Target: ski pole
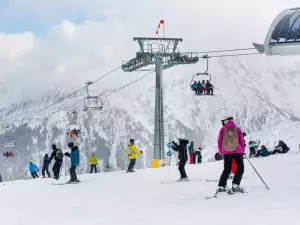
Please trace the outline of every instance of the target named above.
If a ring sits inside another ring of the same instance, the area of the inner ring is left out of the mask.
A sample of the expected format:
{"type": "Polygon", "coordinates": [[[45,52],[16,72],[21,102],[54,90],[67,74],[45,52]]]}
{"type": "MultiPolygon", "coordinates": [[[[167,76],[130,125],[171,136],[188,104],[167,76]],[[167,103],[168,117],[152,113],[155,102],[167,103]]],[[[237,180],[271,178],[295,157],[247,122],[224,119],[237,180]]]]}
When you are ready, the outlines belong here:
{"type": "Polygon", "coordinates": [[[246,158],[252,167],[259,177],[264,184],[269,191],[270,189],[269,188],[260,175],[253,165],[250,161],[246,155],[245,156],[246,158]]]}

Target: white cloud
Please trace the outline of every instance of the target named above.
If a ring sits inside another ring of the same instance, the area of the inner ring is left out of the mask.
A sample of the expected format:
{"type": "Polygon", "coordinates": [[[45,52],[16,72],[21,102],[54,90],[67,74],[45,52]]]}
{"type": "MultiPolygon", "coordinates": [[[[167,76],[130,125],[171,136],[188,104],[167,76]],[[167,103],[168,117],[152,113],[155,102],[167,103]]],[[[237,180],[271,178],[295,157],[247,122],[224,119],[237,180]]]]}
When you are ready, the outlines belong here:
{"type": "Polygon", "coordinates": [[[10,34],[0,33],[0,57],[4,59],[15,59],[25,54],[29,51],[35,47],[35,37],[32,33],[26,32],[27,33],[17,34],[10,34]]]}
{"type": "MultiPolygon", "coordinates": [[[[0,34],[0,80],[11,94],[9,95],[13,100],[34,96],[37,92],[52,88],[52,84],[59,84],[67,89],[83,86],[86,80],[94,80],[113,68],[120,65],[123,61],[134,57],[139,45],[131,40],[133,36],[155,36],[156,27],[160,19],[166,19],[166,36],[183,37],[184,41],[179,48],[182,51],[203,51],[215,49],[222,49],[246,47],[252,47],[251,42],[262,42],[272,19],[284,8],[296,6],[297,1],[251,0],[230,0],[226,1],[220,0],[213,0],[205,2],[197,0],[166,0],[162,1],[154,0],[136,1],[138,0],[120,1],[116,0],[106,1],[90,0],[89,2],[64,0],[58,1],[43,2],[35,0],[21,1],[10,1],[10,8],[14,7],[20,12],[27,10],[39,16],[41,23],[45,20],[49,21],[56,16],[56,12],[64,13],[76,12],[87,19],[79,24],[65,19],[50,29],[46,34],[36,36],[32,31],[20,34],[0,34]],[[105,20],[98,21],[98,15],[104,16],[105,20]]],[[[102,80],[95,89],[98,93],[103,89],[111,87],[117,87],[141,75],[140,73],[124,73],[120,71],[102,80]]],[[[192,70],[186,67],[186,71],[192,70]]],[[[203,65],[199,63],[198,68],[203,65]]]]}

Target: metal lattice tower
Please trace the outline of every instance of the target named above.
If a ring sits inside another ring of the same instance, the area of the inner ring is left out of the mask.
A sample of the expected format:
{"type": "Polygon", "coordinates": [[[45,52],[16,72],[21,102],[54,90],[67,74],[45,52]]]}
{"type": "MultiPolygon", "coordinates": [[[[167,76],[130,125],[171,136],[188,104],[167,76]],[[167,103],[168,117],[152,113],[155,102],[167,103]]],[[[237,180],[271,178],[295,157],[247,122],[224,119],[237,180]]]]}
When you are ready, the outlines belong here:
{"type": "Polygon", "coordinates": [[[184,40],[180,38],[160,38],[138,37],[134,37],[133,40],[138,42],[140,49],[141,50],[136,53],[136,57],[132,59],[127,62],[123,63],[122,68],[123,72],[144,71],[156,71],[155,105],[154,132],[154,153],[153,160],[159,160],[165,158],[164,146],[164,112],[163,108],[164,104],[163,99],[162,71],[176,65],[189,64],[193,64],[198,62],[199,58],[195,56],[190,53],[183,54],[179,52],[178,47],[179,42],[184,40]]]}

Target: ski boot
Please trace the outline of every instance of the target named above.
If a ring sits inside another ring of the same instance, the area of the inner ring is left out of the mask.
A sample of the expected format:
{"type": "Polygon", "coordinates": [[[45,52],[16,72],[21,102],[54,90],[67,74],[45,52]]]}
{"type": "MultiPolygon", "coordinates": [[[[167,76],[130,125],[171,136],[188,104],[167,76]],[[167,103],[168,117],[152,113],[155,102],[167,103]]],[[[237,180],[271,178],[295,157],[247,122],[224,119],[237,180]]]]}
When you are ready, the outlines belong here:
{"type": "Polygon", "coordinates": [[[233,184],[232,187],[228,192],[229,194],[233,194],[237,192],[244,193],[245,193],[245,190],[238,185],[237,184],[233,184]]]}
{"type": "Polygon", "coordinates": [[[184,182],[189,181],[188,177],[183,178],[181,177],[175,181],[180,182],[184,182]]]}

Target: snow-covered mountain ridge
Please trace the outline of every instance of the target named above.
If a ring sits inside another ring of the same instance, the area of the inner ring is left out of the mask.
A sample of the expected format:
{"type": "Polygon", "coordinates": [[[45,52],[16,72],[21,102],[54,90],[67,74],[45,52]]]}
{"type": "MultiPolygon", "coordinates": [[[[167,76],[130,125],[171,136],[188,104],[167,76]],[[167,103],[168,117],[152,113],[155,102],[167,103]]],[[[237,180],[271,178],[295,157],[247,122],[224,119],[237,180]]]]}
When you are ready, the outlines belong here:
{"type": "MultiPolygon", "coordinates": [[[[216,138],[221,125],[220,120],[227,116],[233,116],[239,126],[248,133],[248,139],[253,138],[261,139],[262,143],[272,148],[275,142],[282,138],[293,148],[298,148],[297,137],[300,133],[300,108],[297,103],[299,94],[300,82],[300,58],[251,56],[242,58],[235,57],[218,60],[212,59],[209,71],[212,75],[212,82],[217,88],[214,97],[205,96],[201,97],[195,96],[189,87],[193,73],[194,74],[204,69],[198,65],[180,66],[164,71],[165,129],[165,142],[182,137],[194,140],[196,144],[203,147],[204,159],[210,159],[216,150],[216,138]]],[[[103,159],[105,165],[111,168],[125,168],[127,161],[124,150],[129,138],[135,138],[139,148],[144,150],[145,154],[143,158],[145,165],[149,166],[152,158],[153,139],[154,99],[154,74],[104,100],[104,110],[100,112],[85,112],[79,111],[78,118],[83,135],[75,141],[82,149],[81,153],[83,158],[80,172],[87,172],[88,160],[92,152],[103,159]]],[[[65,130],[72,119],[65,114],[82,107],[84,95],[84,91],[38,114],[26,124],[16,126],[13,130],[4,132],[0,139],[1,143],[5,142],[4,136],[11,135],[17,140],[17,146],[14,150],[17,156],[12,159],[1,158],[1,171],[11,171],[9,179],[14,179],[28,175],[27,164],[30,160],[41,162],[41,158],[44,154],[51,151],[50,146],[54,142],[66,149],[66,144],[71,140],[66,135],[65,130]],[[44,121],[43,117],[51,115],[49,119],[44,121]]],[[[10,107],[3,108],[0,113],[3,120],[14,121],[26,117],[66,95],[65,93],[55,90],[51,93],[34,97],[27,101],[16,103],[10,107]]],[[[106,87],[102,89],[104,94],[111,90],[106,87]]],[[[2,153],[6,150],[2,148],[2,153]]]]}

